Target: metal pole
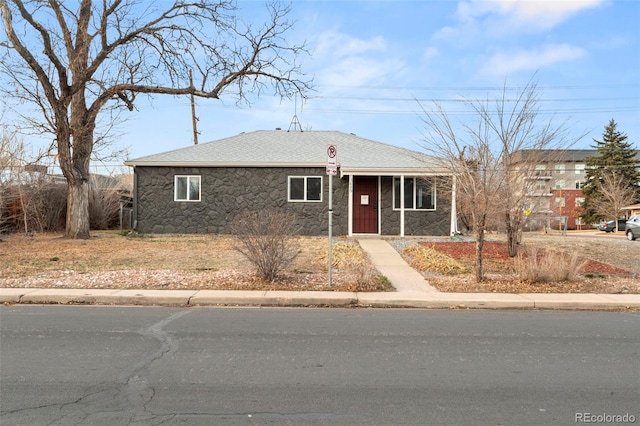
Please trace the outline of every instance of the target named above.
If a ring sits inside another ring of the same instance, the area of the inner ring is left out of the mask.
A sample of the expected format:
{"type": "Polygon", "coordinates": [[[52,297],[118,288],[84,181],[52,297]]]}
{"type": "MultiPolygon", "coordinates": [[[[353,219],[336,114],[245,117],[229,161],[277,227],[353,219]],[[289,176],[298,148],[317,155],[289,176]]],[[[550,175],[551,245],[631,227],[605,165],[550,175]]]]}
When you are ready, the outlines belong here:
{"type": "Polygon", "coordinates": [[[329,200],[328,213],[328,267],[328,285],[332,287],[332,224],[333,202],[332,198],[333,188],[333,175],[329,173],[329,192],[328,196],[329,200]]]}

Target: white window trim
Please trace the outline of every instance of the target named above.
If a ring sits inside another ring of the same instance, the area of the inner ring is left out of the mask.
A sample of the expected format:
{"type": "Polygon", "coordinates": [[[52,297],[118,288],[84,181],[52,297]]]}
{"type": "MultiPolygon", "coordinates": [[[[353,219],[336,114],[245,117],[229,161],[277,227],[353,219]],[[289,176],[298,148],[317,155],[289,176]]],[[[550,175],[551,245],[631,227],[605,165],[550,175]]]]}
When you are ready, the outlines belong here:
{"type": "MultiPolygon", "coordinates": [[[[412,201],[413,207],[404,206],[405,211],[436,211],[437,207],[436,186],[435,179],[429,177],[411,176],[404,176],[405,181],[409,180],[413,180],[413,192],[412,201]],[[416,196],[416,192],[417,188],[416,181],[419,179],[429,179],[432,185],[433,208],[415,208],[416,196]]],[[[399,211],[403,210],[401,207],[395,207],[395,178],[402,179],[398,176],[394,176],[392,180],[392,201],[393,211],[399,211]]]]}
{"type": "Polygon", "coordinates": [[[202,192],[202,181],[200,175],[174,175],[174,202],[201,202],[202,192]],[[177,194],[178,188],[177,182],[179,178],[187,178],[187,199],[179,199],[177,194]],[[189,199],[189,192],[190,182],[192,178],[197,178],[198,182],[199,191],[198,192],[198,199],[192,199],[194,200],[189,199]]]}
{"type": "Polygon", "coordinates": [[[287,201],[295,203],[321,203],[323,200],[323,176],[288,176],[287,183],[287,201]],[[320,200],[307,200],[307,183],[309,178],[320,178],[320,200]],[[304,179],[303,193],[304,199],[291,199],[291,179],[304,179]]]}

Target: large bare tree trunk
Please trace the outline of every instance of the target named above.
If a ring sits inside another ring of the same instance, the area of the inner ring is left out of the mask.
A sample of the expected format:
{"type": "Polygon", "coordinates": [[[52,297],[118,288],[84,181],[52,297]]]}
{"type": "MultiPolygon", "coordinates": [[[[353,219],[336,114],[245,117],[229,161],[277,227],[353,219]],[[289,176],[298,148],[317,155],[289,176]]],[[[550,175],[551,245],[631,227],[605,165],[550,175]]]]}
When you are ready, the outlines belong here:
{"type": "Polygon", "coordinates": [[[75,239],[89,239],[89,180],[77,180],[72,184],[70,183],[68,187],[67,208],[66,226],[65,237],[75,239]]]}
{"type": "Polygon", "coordinates": [[[66,222],[65,237],[73,239],[86,239],[90,238],[89,197],[90,175],[90,158],[93,147],[95,120],[86,118],[88,114],[83,93],[75,95],[71,104],[72,111],[70,125],[60,125],[58,149],[59,157],[59,163],[68,184],[67,215],[66,222]]]}

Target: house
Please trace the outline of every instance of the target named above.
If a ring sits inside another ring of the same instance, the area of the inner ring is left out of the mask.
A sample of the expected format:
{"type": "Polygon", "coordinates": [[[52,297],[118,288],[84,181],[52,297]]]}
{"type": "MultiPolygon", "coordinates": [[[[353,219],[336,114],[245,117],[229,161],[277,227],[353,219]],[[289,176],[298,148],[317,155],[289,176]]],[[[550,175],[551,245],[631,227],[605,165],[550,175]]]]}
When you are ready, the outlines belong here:
{"type": "Polygon", "coordinates": [[[439,164],[437,159],[418,152],[362,138],[355,135],[336,131],[285,131],[277,129],[272,131],[254,131],[215,141],[126,161],[134,170],[134,228],[140,232],[155,233],[226,233],[238,212],[262,209],[276,209],[294,213],[302,235],[326,235],[328,231],[328,195],[330,178],[333,190],[333,235],[373,234],[378,235],[448,235],[455,230],[455,203],[451,194],[452,179],[439,164]],[[327,175],[329,145],[336,148],[336,177],[327,175]]]}
{"type": "Polygon", "coordinates": [[[623,207],[622,211],[626,213],[628,218],[629,217],[635,215],[640,215],[640,203],[635,204],[623,207]]]}

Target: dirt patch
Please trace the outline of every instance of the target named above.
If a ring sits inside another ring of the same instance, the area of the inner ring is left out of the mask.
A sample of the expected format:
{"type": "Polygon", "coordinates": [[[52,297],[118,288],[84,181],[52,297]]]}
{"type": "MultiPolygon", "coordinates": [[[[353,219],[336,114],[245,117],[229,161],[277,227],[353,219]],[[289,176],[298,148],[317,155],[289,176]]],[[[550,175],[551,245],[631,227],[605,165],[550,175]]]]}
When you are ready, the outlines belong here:
{"type": "MultiPolygon", "coordinates": [[[[184,289],[379,291],[393,291],[388,282],[374,271],[367,257],[352,239],[338,237],[335,242],[342,245],[334,251],[334,264],[333,287],[327,287],[327,239],[322,237],[304,237],[295,241],[300,244],[300,256],[278,283],[266,282],[255,276],[249,263],[234,248],[234,238],[222,235],[141,236],[123,236],[115,232],[95,232],[89,240],[67,240],[56,234],[28,236],[19,234],[0,239],[0,287],[61,288],[184,289]]],[[[584,235],[525,234],[522,246],[549,247],[569,253],[577,252],[587,262],[584,273],[579,281],[537,284],[529,284],[516,279],[513,259],[508,258],[503,236],[492,235],[484,250],[486,281],[477,284],[472,273],[475,246],[472,241],[452,241],[448,238],[432,239],[437,243],[428,242],[441,253],[465,265],[463,273],[451,274],[424,272],[430,284],[444,292],[559,293],[640,293],[640,241],[628,241],[621,236],[593,234],[584,235]]]]}
{"type": "MultiPolygon", "coordinates": [[[[265,281],[256,276],[247,260],[234,249],[235,241],[233,237],[221,235],[141,236],[124,236],[114,232],[95,232],[89,240],[68,240],[54,234],[40,234],[33,236],[18,234],[7,237],[0,244],[0,287],[62,288],[177,289],[280,290],[370,291],[393,291],[392,287],[371,266],[365,253],[356,245],[350,250],[335,250],[334,255],[344,253],[348,259],[338,258],[334,263],[332,286],[328,287],[327,238],[307,237],[297,239],[301,252],[291,268],[276,282],[265,281]]],[[[353,244],[349,240],[338,240],[337,244],[353,244]]]]}
{"type": "MultiPolygon", "coordinates": [[[[475,242],[423,242],[419,244],[432,248],[453,258],[459,261],[464,261],[467,263],[475,261],[476,251],[476,246],[475,242]]],[[[493,267],[489,270],[501,269],[512,270],[515,268],[514,259],[509,256],[508,249],[506,242],[496,241],[488,241],[483,244],[482,253],[484,261],[490,262],[493,267]]],[[[633,275],[632,272],[598,261],[581,258],[586,263],[582,271],[586,274],[633,275]]],[[[526,251],[522,253],[526,257],[526,251]]]]}
{"type": "MultiPolygon", "coordinates": [[[[427,241],[418,243],[446,255],[465,266],[466,272],[458,274],[435,274],[427,270],[422,271],[433,286],[444,292],[486,292],[509,293],[603,293],[608,294],[631,293],[640,293],[640,244],[619,238],[606,237],[594,234],[564,236],[551,234],[537,235],[532,234],[523,236],[523,245],[519,250],[526,256],[527,248],[536,248],[542,250],[553,249],[569,256],[574,253],[578,254],[579,261],[583,266],[577,280],[571,281],[540,283],[530,283],[518,278],[516,259],[509,257],[506,242],[502,240],[486,241],[483,247],[483,262],[486,280],[477,284],[472,272],[475,260],[475,241],[427,241]],[[606,262],[597,259],[608,259],[606,262]]],[[[504,239],[502,235],[495,239],[504,239]]]]}

